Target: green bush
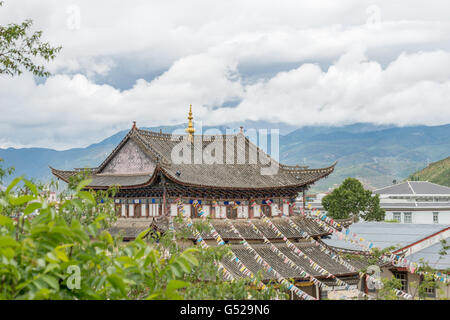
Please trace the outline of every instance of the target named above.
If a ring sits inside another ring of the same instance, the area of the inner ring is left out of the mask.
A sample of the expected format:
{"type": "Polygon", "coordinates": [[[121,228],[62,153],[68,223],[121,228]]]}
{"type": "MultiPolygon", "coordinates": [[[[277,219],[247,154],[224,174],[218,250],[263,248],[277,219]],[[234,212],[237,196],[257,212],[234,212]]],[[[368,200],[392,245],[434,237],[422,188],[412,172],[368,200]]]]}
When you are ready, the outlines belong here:
{"type": "MultiPolygon", "coordinates": [[[[120,236],[113,237],[107,230],[116,218],[113,199],[114,189],[99,193],[85,190],[90,180],[81,180],[73,189],[63,194],[67,199],[60,199],[59,203],[50,203],[37,185],[23,178],[16,178],[0,196],[0,299],[250,299],[286,298],[287,294],[281,293],[269,286],[268,290],[262,291],[254,289],[248,280],[223,281],[213,261],[219,261],[230,252],[228,247],[212,247],[204,249],[193,246],[180,250],[172,239],[174,235],[169,232],[163,235],[159,234],[155,237],[147,237],[149,230],[144,231],[133,242],[122,242],[120,236]]],[[[184,232],[180,232],[176,237],[182,237],[184,232]]]]}

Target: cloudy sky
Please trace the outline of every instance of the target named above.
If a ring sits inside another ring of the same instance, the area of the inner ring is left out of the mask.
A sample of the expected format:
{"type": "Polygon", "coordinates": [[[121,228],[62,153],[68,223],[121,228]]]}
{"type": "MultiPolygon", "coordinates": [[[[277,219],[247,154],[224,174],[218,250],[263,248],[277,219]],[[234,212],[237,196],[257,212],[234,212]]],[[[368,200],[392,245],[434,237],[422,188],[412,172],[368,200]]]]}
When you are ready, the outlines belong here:
{"type": "Polygon", "coordinates": [[[6,0],[0,11],[0,25],[30,18],[34,20],[34,29],[44,31],[45,40],[64,47],[57,59],[47,66],[53,74],[47,80],[37,79],[26,73],[19,77],[0,76],[0,148],[37,146],[60,149],[86,146],[121,130],[130,128],[133,120],[137,120],[138,126],[153,126],[184,122],[189,104],[193,105],[195,118],[208,126],[246,120],[279,122],[291,125],[338,125],[359,122],[371,122],[379,124],[414,125],[418,124],[435,125],[450,123],[450,3],[446,0],[418,1],[414,0],[378,1],[353,0],[277,1],[196,1],[124,1],[6,0]]]}

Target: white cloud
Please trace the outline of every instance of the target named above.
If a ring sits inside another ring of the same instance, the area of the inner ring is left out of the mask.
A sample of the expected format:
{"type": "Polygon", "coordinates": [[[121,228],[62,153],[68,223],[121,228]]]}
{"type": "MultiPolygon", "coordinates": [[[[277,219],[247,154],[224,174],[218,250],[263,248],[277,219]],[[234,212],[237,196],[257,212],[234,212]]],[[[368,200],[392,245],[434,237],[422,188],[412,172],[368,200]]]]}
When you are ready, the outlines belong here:
{"type": "Polygon", "coordinates": [[[133,120],[137,120],[140,126],[185,122],[188,103],[193,103],[195,117],[207,124],[222,124],[244,119],[278,121],[294,125],[350,123],[359,121],[381,123],[434,125],[448,123],[450,119],[450,67],[450,53],[444,51],[422,52],[415,54],[402,54],[384,70],[379,63],[367,60],[360,46],[341,56],[327,71],[314,64],[304,64],[297,69],[279,73],[270,79],[251,84],[242,83],[236,68],[236,63],[213,55],[194,55],[180,59],[164,74],[150,82],[141,79],[129,90],[121,91],[108,85],[99,85],[79,74],[74,76],[58,75],[49,78],[44,84],[36,85],[30,76],[12,79],[4,77],[0,78],[1,111],[4,116],[0,126],[3,145],[33,145],[63,147],[86,145],[114,133],[120,128],[128,128],[133,120]],[[236,108],[214,108],[229,100],[242,100],[236,108]]]}
{"type": "Polygon", "coordinates": [[[16,0],[7,2],[0,10],[0,21],[20,21],[30,16],[52,44],[63,44],[63,51],[50,66],[55,75],[42,84],[36,84],[30,75],[25,74],[19,78],[0,77],[0,146],[40,146],[62,148],[88,145],[129,126],[134,119],[142,126],[180,123],[185,120],[188,104],[193,103],[195,117],[207,124],[222,124],[239,120],[255,120],[278,121],[294,125],[327,124],[362,122],[409,124],[441,124],[450,122],[449,94],[450,76],[450,19],[447,13],[450,5],[447,1],[432,1],[427,7],[420,1],[400,1],[396,2],[355,0],[302,2],[298,1],[284,1],[275,6],[272,1],[229,1],[218,4],[210,1],[168,2],[139,0],[131,4],[121,1],[107,1],[16,0]],[[73,23],[73,6],[80,8],[79,28],[68,28],[68,21],[73,23]],[[120,83],[121,76],[132,80],[125,90],[107,83],[120,83]],[[220,107],[228,101],[240,101],[236,107],[220,107]],[[149,74],[161,74],[152,80],[149,74]]]}

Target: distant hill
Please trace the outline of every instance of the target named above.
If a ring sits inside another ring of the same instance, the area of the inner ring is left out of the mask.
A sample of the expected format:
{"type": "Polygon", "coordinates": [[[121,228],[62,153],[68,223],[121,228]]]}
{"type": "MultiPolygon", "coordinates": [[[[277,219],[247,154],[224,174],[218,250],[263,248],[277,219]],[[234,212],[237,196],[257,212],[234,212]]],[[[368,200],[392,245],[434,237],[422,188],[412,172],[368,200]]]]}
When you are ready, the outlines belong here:
{"type": "Polygon", "coordinates": [[[280,159],[289,164],[300,163],[316,167],[328,165],[338,160],[335,172],[327,178],[320,181],[313,186],[312,191],[323,191],[330,187],[340,184],[346,177],[356,177],[368,188],[379,188],[391,184],[394,179],[398,181],[406,178],[412,173],[426,166],[427,162],[435,161],[447,157],[450,152],[450,125],[436,126],[416,126],[379,128],[373,125],[361,124],[334,128],[302,128],[281,137],[280,148],[280,159]]]}
{"type": "Polygon", "coordinates": [[[434,162],[430,164],[425,168],[412,174],[408,178],[408,180],[413,181],[427,181],[446,186],[450,188],[450,156],[446,158],[439,161],[434,162]]]}
{"type": "MultiPolygon", "coordinates": [[[[279,160],[284,163],[291,164],[309,165],[311,168],[327,166],[338,160],[335,172],[325,179],[318,182],[311,188],[311,192],[327,191],[331,187],[339,184],[347,177],[355,177],[362,181],[366,188],[378,188],[391,184],[394,179],[398,181],[405,179],[412,173],[424,168],[427,163],[448,157],[450,153],[450,124],[439,126],[413,126],[405,127],[385,126],[363,123],[337,127],[327,126],[316,126],[297,128],[283,128],[280,132],[279,160]]],[[[129,130],[124,130],[97,143],[84,148],[77,148],[60,151],[42,148],[0,149],[0,157],[5,160],[4,165],[16,167],[16,175],[24,175],[48,182],[52,178],[48,165],[60,169],[68,169],[84,167],[96,167],[102,162],[126,134],[129,130]]],[[[184,124],[174,126],[165,126],[149,128],[154,131],[172,132],[176,129],[186,128],[184,124]]],[[[244,128],[267,128],[264,123],[247,123],[244,128]]],[[[226,128],[238,128],[237,124],[217,128],[224,133],[226,128]]],[[[204,126],[203,133],[209,128],[204,126]]]]}

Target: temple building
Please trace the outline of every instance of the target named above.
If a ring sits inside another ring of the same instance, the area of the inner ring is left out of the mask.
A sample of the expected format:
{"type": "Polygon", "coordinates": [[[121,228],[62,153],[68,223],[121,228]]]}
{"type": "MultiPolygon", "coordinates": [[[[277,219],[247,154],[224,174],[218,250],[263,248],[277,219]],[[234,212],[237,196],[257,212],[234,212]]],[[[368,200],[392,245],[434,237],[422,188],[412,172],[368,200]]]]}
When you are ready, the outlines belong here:
{"type": "MultiPolygon", "coordinates": [[[[120,217],[110,230],[112,234],[120,233],[125,241],[133,239],[143,231],[150,229],[164,233],[173,224],[175,231],[182,227],[169,218],[182,214],[193,219],[207,216],[216,233],[201,233],[200,238],[208,245],[217,245],[217,235],[225,243],[230,245],[234,258],[222,260],[222,264],[235,279],[263,272],[263,282],[281,278],[294,279],[295,286],[311,296],[319,299],[326,296],[330,288],[342,287],[348,293],[350,288],[357,290],[360,280],[356,269],[337,262],[337,254],[320,239],[330,233],[312,220],[300,215],[295,207],[295,199],[315,182],[326,177],[334,171],[335,164],[325,168],[311,169],[307,167],[282,165],[253,143],[244,134],[243,128],[236,134],[196,135],[192,122],[192,110],[189,110],[187,134],[170,134],[139,129],[135,123],[120,143],[98,167],[87,169],[93,181],[85,188],[103,190],[116,185],[120,189],[115,197],[117,212],[120,217]]],[[[67,183],[79,170],[64,171],[51,168],[53,174],[67,183]]],[[[199,244],[199,237],[194,234],[187,239],[195,244],[199,244]]],[[[292,299],[299,298],[292,293],[292,299]]]]}
{"type": "MultiPolygon", "coordinates": [[[[135,122],[129,132],[107,158],[96,168],[88,168],[93,180],[87,188],[94,189],[107,189],[113,186],[119,186],[119,191],[115,199],[120,217],[135,218],[177,215],[176,199],[183,199],[185,214],[198,217],[197,209],[192,205],[194,200],[198,201],[207,216],[220,219],[225,217],[236,219],[259,217],[260,209],[267,216],[292,215],[292,206],[297,196],[318,180],[326,177],[333,172],[335,164],[325,168],[311,169],[306,167],[282,165],[250,141],[244,134],[243,129],[236,134],[194,135],[195,130],[192,124],[192,112],[190,109],[187,135],[177,135],[138,129],[135,122]]],[[[53,175],[67,183],[70,177],[77,174],[79,170],[64,171],[51,168],[53,175]]]]}

